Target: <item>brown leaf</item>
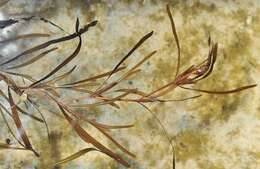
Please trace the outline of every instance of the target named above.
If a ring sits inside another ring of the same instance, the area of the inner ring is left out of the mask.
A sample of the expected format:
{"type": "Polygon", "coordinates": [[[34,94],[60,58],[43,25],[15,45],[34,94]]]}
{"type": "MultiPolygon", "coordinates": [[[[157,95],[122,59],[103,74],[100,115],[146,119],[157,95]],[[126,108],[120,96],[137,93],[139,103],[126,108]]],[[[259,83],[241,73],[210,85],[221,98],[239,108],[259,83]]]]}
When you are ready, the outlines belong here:
{"type": "Polygon", "coordinates": [[[43,52],[27,61],[18,65],[13,66],[6,68],[9,69],[15,69],[27,66],[39,60],[44,57],[44,56],[57,49],[59,48],[55,47],[53,48],[52,48],[43,52]]]}
{"type": "Polygon", "coordinates": [[[252,84],[254,85],[250,85],[239,87],[234,89],[221,91],[219,90],[220,91],[215,91],[200,89],[191,88],[180,86],[180,87],[184,89],[196,91],[205,93],[210,94],[230,94],[240,92],[244,90],[252,88],[257,86],[257,84],[252,84]]]}
{"type": "MultiPolygon", "coordinates": [[[[104,73],[94,76],[93,76],[89,78],[88,78],[78,81],[66,84],[62,85],[65,86],[70,86],[79,84],[84,83],[89,81],[93,81],[98,79],[101,78],[105,77],[111,74],[112,72],[113,71],[109,71],[109,72],[104,73]]],[[[126,68],[127,67],[120,67],[115,71],[114,72],[115,73],[122,70],[126,68]]]]}
{"type": "Polygon", "coordinates": [[[122,158],[117,154],[116,154],[106,147],[99,142],[90,135],[79,125],[77,121],[70,117],[65,111],[61,104],[57,102],[58,105],[60,109],[69,123],[70,123],[73,128],[80,137],[83,140],[87,143],[90,143],[97,148],[102,152],[106,154],[118,162],[126,167],[130,167],[130,165],[122,158]]]}
{"type": "Polygon", "coordinates": [[[172,29],[172,33],[173,33],[176,44],[177,45],[178,53],[177,68],[175,77],[177,77],[178,73],[179,73],[180,65],[180,57],[181,55],[179,42],[178,37],[175,26],[173,18],[171,12],[170,7],[171,6],[167,5],[167,11],[171,24],[172,29]]]}
{"type": "Polygon", "coordinates": [[[31,84],[30,87],[32,87],[41,82],[45,80],[54,74],[66,65],[75,58],[78,54],[80,50],[82,43],[82,39],[80,35],[80,34],[78,35],[79,39],[79,43],[77,47],[74,52],[61,63],[50,72],[39,80],[31,84]]]}
{"type": "Polygon", "coordinates": [[[114,139],[109,135],[111,134],[109,134],[101,127],[100,127],[94,123],[93,123],[90,121],[91,124],[96,128],[109,139],[122,151],[126,153],[128,155],[132,157],[136,157],[136,156],[124,147],[114,139]]]}
{"type": "Polygon", "coordinates": [[[9,102],[11,109],[12,113],[12,117],[17,128],[20,138],[22,138],[23,141],[25,145],[25,148],[29,149],[27,150],[32,150],[37,157],[40,155],[35,151],[34,151],[27,135],[22,124],[19,116],[11,94],[10,88],[8,86],[8,92],[9,102]]]}
{"type": "Polygon", "coordinates": [[[17,40],[30,38],[45,37],[49,37],[50,35],[49,34],[37,33],[30,33],[32,34],[27,34],[19,35],[13,38],[7,39],[0,41],[0,45],[2,43],[5,43],[17,40]]]}
{"type": "Polygon", "coordinates": [[[133,52],[137,49],[148,39],[153,35],[153,31],[151,31],[151,32],[142,37],[134,46],[119,62],[113,69],[111,72],[100,87],[96,90],[97,93],[101,93],[98,91],[102,91],[102,89],[101,89],[107,80],[108,82],[108,78],[109,80],[110,78],[120,66],[122,64],[123,64],[124,61],[131,56],[133,52]]]}
{"type": "Polygon", "coordinates": [[[25,55],[36,52],[37,51],[46,48],[51,45],[66,41],[73,39],[88,31],[89,28],[95,26],[97,23],[97,21],[92,21],[77,32],[74,33],[67,36],[66,36],[59,38],[51,40],[36,46],[25,51],[19,54],[11,59],[8,60],[0,64],[0,66],[2,66],[10,63],[16,60],[25,55]]]}

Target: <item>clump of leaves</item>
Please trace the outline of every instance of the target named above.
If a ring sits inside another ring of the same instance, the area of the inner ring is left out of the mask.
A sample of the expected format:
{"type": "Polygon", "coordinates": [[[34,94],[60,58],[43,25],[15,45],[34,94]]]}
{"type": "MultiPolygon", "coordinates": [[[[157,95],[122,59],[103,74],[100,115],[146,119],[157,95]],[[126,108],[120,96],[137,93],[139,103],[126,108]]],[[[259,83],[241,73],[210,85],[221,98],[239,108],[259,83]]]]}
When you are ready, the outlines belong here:
{"type": "MultiPolygon", "coordinates": [[[[148,93],[143,92],[136,88],[120,88],[115,91],[115,86],[117,86],[123,81],[140,72],[142,64],[156,54],[157,50],[153,51],[139,61],[122,75],[110,82],[110,78],[128,67],[122,65],[131,55],[138,48],[154,34],[151,32],[142,37],[114,67],[111,71],[106,72],[67,83],[62,85],[61,81],[70,76],[75,71],[76,65],[64,73],[54,77],[57,73],[72,61],[79,53],[83,42],[81,36],[91,28],[96,26],[98,21],[93,21],[80,28],[79,20],[77,19],[75,26],[75,32],[66,36],[54,39],[35,46],[26,50],[6,61],[0,62],[0,80],[5,83],[6,88],[1,88],[0,94],[4,101],[0,106],[0,112],[9,131],[17,142],[17,147],[4,142],[0,143],[0,149],[25,150],[32,151],[38,158],[40,155],[33,147],[20,118],[20,113],[28,116],[32,119],[44,124],[49,137],[49,127],[39,107],[41,99],[47,100],[58,109],[80,138],[87,143],[94,145],[81,150],[59,161],[55,165],[62,164],[75,159],[89,152],[96,151],[105,154],[126,167],[130,167],[129,163],[119,154],[102,144],[80,125],[79,121],[83,121],[93,126],[106,137],[114,143],[117,148],[130,157],[134,158],[136,156],[122,145],[110,135],[110,130],[115,129],[130,128],[134,125],[123,125],[115,126],[100,123],[93,119],[89,119],[82,115],[78,110],[86,111],[86,108],[91,108],[102,105],[111,106],[115,108],[120,108],[120,102],[133,102],[140,105],[153,115],[164,131],[167,138],[172,148],[173,156],[173,168],[175,168],[175,154],[174,147],[163,125],[153,112],[149,108],[145,103],[156,102],[163,102],[182,101],[190,99],[194,99],[201,96],[202,94],[177,100],[170,99],[166,100],[161,97],[165,95],[179,87],[185,89],[210,94],[227,94],[239,92],[246,89],[252,88],[257,85],[250,85],[224,91],[213,91],[188,87],[187,86],[193,84],[207,77],[212,73],[217,56],[218,44],[212,41],[210,37],[208,39],[209,52],[207,58],[197,65],[192,65],[182,72],[180,72],[181,60],[181,55],[180,46],[173,18],[169,6],[167,6],[167,11],[171,24],[172,31],[178,51],[177,68],[175,76],[171,81],[155,90],[148,93]],[[27,74],[12,72],[16,69],[31,66],[32,63],[37,62],[48,54],[57,49],[57,47],[51,47],[65,41],[69,41],[76,38],[78,39],[78,44],[75,50],[64,60],[38,80],[27,74]],[[95,101],[91,103],[81,103],[73,104],[73,100],[69,103],[65,102],[60,93],[63,90],[77,92],[85,94],[77,99],[90,99],[95,101]],[[32,106],[36,109],[40,116],[30,113],[20,107],[21,103],[32,106]],[[26,55],[36,53],[34,52],[45,50],[37,55],[27,59],[24,59],[22,63],[16,63],[16,61],[26,55]],[[9,116],[13,119],[13,124],[18,132],[14,132],[11,126],[5,116],[9,116]],[[24,86],[20,86],[14,79],[14,77],[21,77],[24,81],[24,86]],[[20,98],[19,102],[15,102],[14,95],[20,98]],[[103,79],[103,83],[99,84],[95,81],[103,79]],[[107,95],[112,92],[116,96],[107,95]],[[96,86],[94,91],[90,86],[96,86]],[[10,107],[5,107],[7,102],[10,107]]],[[[19,39],[34,38],[50,36],[46,34],[32,33],[33,34],[19,35],[15,38],[5,40],[0,43],[8,43],[19,39]]],[[[17,19],[11,19],[0,21],[0,28],[3,29],[17,23],[21,20],[28,20],[36,17],[32,16],[27,18],[17,19]]],[[[55,26],[62,30],[59,26],[43,18],[39,17],[42,20],[55,26]]]]}

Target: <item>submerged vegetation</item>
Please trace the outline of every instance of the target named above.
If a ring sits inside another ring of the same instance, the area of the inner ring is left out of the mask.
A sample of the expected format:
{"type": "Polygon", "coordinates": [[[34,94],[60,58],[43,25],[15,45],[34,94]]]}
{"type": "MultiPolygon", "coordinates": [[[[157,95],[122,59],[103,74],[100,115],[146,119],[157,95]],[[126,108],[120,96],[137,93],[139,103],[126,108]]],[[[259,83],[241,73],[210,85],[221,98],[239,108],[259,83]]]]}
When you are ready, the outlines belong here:
{"type": "MultiPolygon", "coordinates": [[[[37,158],[41,154],[34,148],[21,120],[20,114],[24,114],[34,120],[45,125],[48,137],[50,137],[49,128],[44,115],[40,110],[41,100],[48,101],[48,103],[61,113],[58,115],[67,120],[67,121],[78,136],[78,138],[93,146],[82,149],[63,159],[52,165],[59,165],[75,159],[83,155],[94,151],[105,154],[126,167],[130,167],[129,163],[125,158],[97,140],[86,130],[82,126],[82,122],[89,124],[95,128],[112,142],[120,150],[131,158],[137,157],[120,143],[111,136],[110,130],[134,127],[134,124],[110,125],[104,124],[99,122],[94,119],[87,118],[81,114],[102,105],[111,106],[120,110],[120,103],[136,103],[152,114],[154,118],[162,128],[171,146],[173,155],[173,168],[175,168],[175,160],[176,156],[175,147],[168,135],[166,129],[154,113],[149,108],[147,103],[184,101],[191,99],[195,99],[202,96],[201,94],[179,99],[164,99],[164,96],[178,88],[202,93],[218,95],[229,94],[238,92],[257,86],[255,85],[249,85],[227,90],[221,90],[213,91],[206,89],[193,88],[192,85],[208,77],[212,73],[217,58],[218,44],[208,37],[208,53],[207,58],[198,64],[196,62],[183,71],[180,71],[183,66],[181,63],[181,50],[179,40],[170,8],[171,7],[167,6],[167,12],[171,25],[173,37],[176,43],[177,51],[177,68],[174,74],[174,78],[167,83],[150,92],[144,92],[136,88],[114,88],[121,83],[141,72],[141,65],[156,54],[156,50],[152,51],[131,67],[124,66],[125,61],[144,43],[153,35],[152,31],[143,36],[115,66],[110,71],[99,73],[93,76],[65,83],[61,81],[67,79],[73,74],[77,66],[72,66],[67,72],[57,75],[61,69],[65,69],[75,57],[79,54],[83,41],[81,36],[97,25],[98,21],[93,21],[80,28],[80,24],[79,19],[76,20],[74,33],[42,43],[26,50],[8,60],[0,61],[0,80],[5,84],[0,90],[2,99],[0,103],[0,112],[8,130],[18,144],[11,144],[8,140],[0,142],[0,149],[6,149],[32,151],[37,158]],[[59,48],[53,46],[74,39],[78,39],[78,44],[75,50],[60,63],[53,68],[50,72],[45,72],[45,75],[39,79],[27,74],[15,72],[17,68],[29,67],[36,62],[40,63],[41,59],[59,48]],[[68,101],[62,94],[63,91],[81,93],[78,97],[68,101]],[[24,56],[33,54],[40,51],[40,54],[20,61],[24,56]],[[33,114],[28,107],[33,107],[38,114],[33,114]],[[88,104],[81,100],[89,100],[88,104]],[[120,77],[119,72],[125,72],[120,77]],[[10,117],[12,121],[8,120],[6,116],[10,117]],[[21,78],[23,84],[17,79],[21,78]],[[20,105],[24,105],[25,109],[20,105]]],[[[58,28],[64,32],[64,29],[52,22],[42,17],[31,16],[26,18],[12,19],[4,20],[0,21],[0,29],[4,29],[13,25],[21,21],[27,21],[33,19],[38,19],[58,28]]],[[[7,43],[21,39],[47,37],[51,35],[38,33],[18,35],[14,38],[1,41],[0,43],[7,43]]],[[[183,135],[183,141],[189,139],[187,135],[183,135]]],[[[198,150],[190,147],[193,152],[198,150]]],[[[184,154],[183,156],[189,156],[184,154]]]]}

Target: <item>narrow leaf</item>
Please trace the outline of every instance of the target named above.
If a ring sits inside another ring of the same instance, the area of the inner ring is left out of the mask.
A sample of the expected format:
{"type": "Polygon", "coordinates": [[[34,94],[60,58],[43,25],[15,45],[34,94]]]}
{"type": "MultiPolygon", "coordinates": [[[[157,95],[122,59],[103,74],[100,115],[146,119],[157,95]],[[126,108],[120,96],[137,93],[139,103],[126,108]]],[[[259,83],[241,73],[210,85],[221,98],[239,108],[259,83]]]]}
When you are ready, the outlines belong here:
{"type": "Polygon", "coordinates": [[[36,156],[39,157],[39,154],[33,149],[28,137],[25,131],[18,114],[17,111],[16,107],[13,100],[10,89],[8,86],[8,92],[9,102],[11,109],[12,113],[12,117],[14,121],[18,131],[20,138],[22,138],[23,141],[25,145],[25,149],[26,148],[29,150],[33,151],[36,156]]]}
{"type": "Polygon", "coordinates": [[[153,31],[149,33],[142,37],[134,46],[119,62],[114,68],[107,78],[103,83],[97,90],[99,90],[106,81],[108,81],[108,80],[120,66],[122,64],[123,64],[124,61],[131,56],[133,52],[137,49],[148,39],[153,35],[153,31]]]}
{"type": "MultiPolygon", "coordinates": [[[[65,84],[62,86],[70,86],[79,84],[84,83],[89,81],[93,81],[98,79],[101,78],[105,77],[111,74],[112,72],[113,71],[109,71],[109,72],[104,73],[94,76],[93,76],[89,78],[84,79],[79,81],[74,82],[65,84]]],[[[122,70],[126,68],[127,67],[120,67],[115,71],[114,72],[115,73],[122,70]]]]}
{"type": "Polygon", "coordinates": [[[180,66],[180,58],[181,54],[180,51],[180,47],[178,37],[175,26],[173,18],[171,12],[170,7],[171,6],[167,5],[167,11],[171,24],[172,30],[173,36],[174,34],[174,39],[175,39],[178,51],[178,56],[177,65],[176,74],[175,76],[176,78],[179,72],[180,66]]]}
{"type": "Polygon", "coordinates": [[[254,85],[249,85],[233,89],[229,90],[221,91],[213,91],[201,89],[189,88],[181,86],[180,87],[184,89],[196,91],[205,93],[210,94],[230,94],[243,91],[244,90],[252,88],[257,86],[257,84],[252,84],[254,85]]]}
{"type": "Polygon", "coordinates": [[[58,103],[57,103],[60,109],[69,123],[70,123],[73,128],[80,137],[83,140],[87,143],[90,143],[97,148],[102,152],[106,154],[118,162],[126,167],[130,167],[130,165],[122,158],[118,155],[114,153],[109,149],[103,145],[86,132],[77,122],[77,121],[73,119],[67,114],[62,106],[58,103]]]}
{"type": "Polygon", "coordinates": [[[104,129],[100,127],[95,125],[95,123],[89,122],[96,128],[109,139],[122,151],[128,155],[132,157],[136,157],[136,156],[124,147],[114,139],[113,140],[112,136],[109,136],[111,135],[107,133],[104,129]]]}
{"type": "MultiPolygon", "coordinates": [[[[73,39],[88,31],[89,28],[95,26],[97,23],[97,21],[92,21],[92,22],[86,25],[81,29],[77,32],[74,33],[67,36],[66,36],[59,38],[51,40],[36,46],[27,50],[19,54],[13,58],[6,61],[0,64],[0,66],[2,66],[10,63],[25,55],[32,53],[47,47],[51,45],[66,41],[73,39]]],[[[1,21],[0,23],[0,29],[1,27],[1,21]]]]}
{"type": "Polygon", "coordinates": [[[15,69],[27,66],[39,60],[51,52],[58,49],[59,48],[55,47],[53,48],[52,48],[43,52],[27,61],[18,65],[9,67],[6,69],[15,69]]]}
{"type": "Polygon", "coordinates": [[[80,157],[81,156],[82,156],[91,151],[100,151],[94,148],[86,148],[84,149],[79,151],[61,160],[54,164],[55,166],[58,165],[66,163],[80,157]]]}
{"type": "Polygon", "coordinates": [[[45,80],[54,74],[62,68],[71,61],[77,56],[80,50],[82,43],[82,39],[80,35],[80,34],[78,35],[79,39],[79,43],[77,47],[73,53],[68,57],[60,64],[49,73],[43,77],[39,80],[31,84],[30,87],[32,87],[41,82],[45,80]]]}
{"type": "Polygon", "coordinates": [[[9,144],[3,143],[0,142],[0,150],[3,149],[7,149],[20,150],[28,150],[24,148],[14,147],[10,146],[9,144]]]}
{"type": "Polygon", "coordinates": [[[2,43],[7,43],[18,40],[22,39],[35,38],[43,37],[47,37],[51,36],[49,34],[37,33],[30,33],[32,34],[27,34],[19,35],[15,37],[7,39],[0,41],[0,45],[2,43]]]}

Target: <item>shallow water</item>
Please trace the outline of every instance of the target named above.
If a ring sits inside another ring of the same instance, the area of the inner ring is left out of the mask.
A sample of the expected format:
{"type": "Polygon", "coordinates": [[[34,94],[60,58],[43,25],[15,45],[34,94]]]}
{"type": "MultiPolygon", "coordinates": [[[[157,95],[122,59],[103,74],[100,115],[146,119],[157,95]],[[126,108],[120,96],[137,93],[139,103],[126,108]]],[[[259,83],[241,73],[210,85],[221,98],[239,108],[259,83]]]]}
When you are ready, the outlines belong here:
{"type": "MultiPolygon", "coordinates": [[[[14,18],[33,15],[41,16],[54,22],[70,33],[74,32],[76,19],[79,18],[81,26],[95,19],[99,21],[98,25],[83,35],[83,45],[78,57],[73,60],[67,70],[73,66],[78,65],[76,70],[67,82],[83,78],[87,76],[111,70],[141,37],[153,30],[153,36],[148,40],[126,61],[126,65],[132,66],[153,50],[157,50],[156,54],[147,62],[141,66],[142,72],[120,85],[129,88],[137,88],[143,91],[148,92],[158,88],[173,79],[175,74],[177,58],[177,48],[171,31],[170,22],[166,12],[166,3],[170,3],[181,47],[181,72],[193,64],[198,64],[207,57],[208,48],[207,40],[210,33],[212,40],[219,43],[218,57],[213,73],[207,78],[197,84],[193,87],[214,90],[226,90],[250,84],[259,84],[260,64],[260,5],[258,0],[235,2],[237,1],[212,1],[208,0],[200,1],[151,1],[147,0],[137,1],[59,1],[11,1],[1,8],[0,19],[14,18]]],[[[256,169],[260,162],[260,134],[260,110],[259,101],[260,91],[258,86],[252,89],[239,93],[227,95],[213,95],[203,94],[202,97],[187,101],[164,103],[151,103],[147,104],[160,120],[165,127],[176,148],[176,169],[228,169],[232,168],[241,169],[256,169]]],[[[86,116],[108,124],[135,124],[134,128],[111,131],[111,135],[137,155],[136,159],[123,155],[134,169],[171,168],[172,162],[171,149],[162,129],[154,117],[139,105],[127,103],[120,103],[120,109],[116,109],[110,106],[99,106],[86,112],[86,116]]],[[[49,107],[48,103],[42,102],[42,110],[50,127],[51,139],[49,144],[43,125],[22,116],[23,121],[34,146],[41,154],[40,158],[35,158],[31,152],[4,150],[0,150],[0,168],[35,168],[40,169],[49,168],[54,162],[91,145],[84,143],[75,133],[64,119],[49,113],[43,108],[54,109],[49,107]]],[[[41,61],[18,71],[30,74],[38,79],[73,52],[79,42],[75,40],[56,45],[59,49],[41,61]]],[[[79,168],[126,168],[106,156],[95,152],[91,152],[75,160],[57,167],[62,169],[79,168]]],[[[67,34],[49,24],[37,20],[22,23],[1,32],[2,39],[24,33],[38,32],[51,34],[53,38],[67,34]]],[[[44,38],[35,40],[20,41],[2,45],[0,50],[4,60],[17,54],[27,48],[49,38],[44,38]]],[[[163,97],[166,99],[177,99],[197,95],[198,93],[181,89],[177,89],[163,97]]],[[[87,125],[83,124],[84,128],[97,139],[117,152],[121,152],[96,130],[87,125]]],[[[1,121],[0,140],[11,137],[1,121]]],[[[65,98],[75,97],[74,93],[62,93],[65,98]]],[[[6,86],[1,86],[1,90],[6,90],[6,86]]],[[[24,58],[16,62],[21,62],[24,58]]]]}

